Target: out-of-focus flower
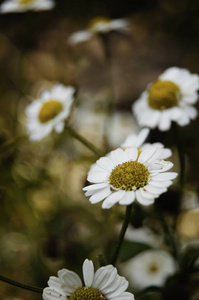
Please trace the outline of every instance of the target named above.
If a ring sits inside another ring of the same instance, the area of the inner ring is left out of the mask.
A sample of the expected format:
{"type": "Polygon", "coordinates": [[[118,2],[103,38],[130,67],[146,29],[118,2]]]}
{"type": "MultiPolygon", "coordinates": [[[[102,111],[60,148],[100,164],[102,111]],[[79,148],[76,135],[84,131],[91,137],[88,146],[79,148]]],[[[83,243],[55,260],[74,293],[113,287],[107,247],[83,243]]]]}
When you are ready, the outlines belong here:
{"type": "Polygon", "coordinates": [[[128,282],[125,278],[118,275],[116,268],[111,265],[99,268],[95,273],[94,268],[92,261],[86,259],[83,264],[83,271],[84,287],[80,278],[76,273],[65,269],[58,271],[58,277],[51,276],[48,282],[49,287],[48,287],[43,290],[43,300],[54,300],[58,299],[62,300],[71,299],[69,300],[82,299],[80,300],[94,299],[98,300],[99,299],[110,300],[108,299],[117,300],[134,300],[134,295],[128,292],[125,292],[128,286],[128,282]]]}
{"type": "Polygon", "coordinates": [[[24,12],[30,10],[39,11],[44,10],[48,10],[52,9],[55,5],[55,2],[51,0],[6,0],[0,7],[0,12],[3,13],[7,13],[24,12]]]}
{"type": "Polygon", "coordinates": [[[90,197],[89,201],[93,204],[97,203],[103,200],[102,208],[110,209],[115,203],[119,203],[121,205],[130,205],[135,199],[143,205],[149,205],[153,203],[155,198],[159,197],[159,195],[167,191],[168,186],[172,184],[172,179],[176,178],[177,173],[171,172],[165,172],[174,166],[171,162],[162,160],[165,155],[165,149],[153,147],[144,150],[140,153],[139,149],[132,147],[123,150],[119,148],[111,152],[105,157],[100,158],[96,163],[92,165],[88,174],[87,180],[93,184],[82,188],[86,191],[85,195],[90,197]]]}
{"type": "MultiPolygon", "coordinates": [[[[132,114],[130,112],[126,111],[115,111],[108,120],[106,129],[107,141],[111,148],[114,149],[120,147],[120,146],[123,141],[125,136],[129,135],[132,131],[133,128],[134,132],[138,132],[139,131],[139,127],[136,122],[135,118],[132,118],[132,114]]],[[[135,144],[134,147],[138,147],[135,144]]]]}
{"type": "Polygon", "coordinates": [[[197,91],[199,88],[199,76],[196,74],[192,74],[186,69],[181,69],[177,67],[171,67],[161,74],[157,80],[148,86],[147,90],[143,92],[138,100],[133,104],[132,108],[140,126],[146,126],[150,128],[158,127],[159,130],[166,131],[170,129],[172,121],[176,122],[179,126],[184,126],[189,124],[191,119],[195,119],[197,115],[197,110],[192,105],[196,103],[198,99],[197,91]]]}
{"type": "MultiPolygon", "coordinates": [[[[150,144],[151,143],[144,143],[148,135],[150,130],[148,128],[144,128],[137,134],[132,134],[128,135],[124,142],[124,143],[120,144],[123,149],[128,148],[135,147],[139,149],[139,151],[142,151],[146,149],[150,150],[150,147],[154,147],[162,149],[164,148],[164,146],[163,144],[158,142],[150,144]]],[[[171,150],[166,148],[164,150],[164,155],[161,159],[165,159],[171,156],[172,154],[171,150]]]]}
{"type": "Polygon", "coordinates": [[[155,233],[149,228],[148,227],[134,228],[130,225],[129,225],[125,234],[125,240],[131,241],[134,242],[143,243],[153,247],[162,247],[164,243],[163,244],[163,239],[161,235],[155,233]]]}
{"type": "Polygon", "coordinates": [[[162,286],[165,282],[168,277],[175,273],[177,268],[176,263],[173,258],[168,252],[161,250],[147,250],[137,255],[133,258],[127,261],[121,265],[121,270],[125,275],[128,279],[130,284],[133,288],[138,290],[143,289],[150,286],[162,286]]]}
{"type": "Polygon", "coordinates": [[[107,33],[111,31],[123,31],[128,29],[129,23],[127,20],[123,19],[118,19],[112,20],[108,18],[104,17],[97,17],[93,19],[92,19],[88,25],[87,30],[78,31],[71,35],[69,39],[69,43],[74,44],[86,41],[90,39],[95,35],[98,34],[107,33]]]}
{"type": "Polygon", "coordinates": [[[50,134],[53,129],[58,133],[62,132],[64,128],[64,123],[65,119],[69,116],[71,108],[74,98],[74,94],[75,90],[73,87],[69,86],[66,87],[60,84],[54,86],[51,90],[47,90],[43,92],[40,96],[40,98],[31,103],[26,109],[27,118],[28,118],[27,124],[27,128],[31,141],[39,141],[50,134]]]}

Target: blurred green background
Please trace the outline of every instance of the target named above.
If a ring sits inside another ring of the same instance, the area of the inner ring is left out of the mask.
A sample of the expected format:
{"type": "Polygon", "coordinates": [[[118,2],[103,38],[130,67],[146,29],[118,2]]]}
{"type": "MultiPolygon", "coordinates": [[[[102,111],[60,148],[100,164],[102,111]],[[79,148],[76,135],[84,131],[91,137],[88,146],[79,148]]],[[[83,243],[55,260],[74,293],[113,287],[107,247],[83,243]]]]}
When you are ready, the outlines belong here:
{"type": "MultiPolygon", "coordinates": [[[[65,133],[60,135],[53,134],[42,143],[30,143],[26,137],[24,109],[33,100],[38,97],[40,92],[58,83],[77,86],[79,90],[78,103],[81,107],[95,107],[96,113],[103,113],[110,90],[106,63],[100,42],[96,37],[88,42],[72,46],[68,44],[68,38],[73,32],[84,29],[91,18],[101,15],[113,18],[128,18],[131,24],[129,32],[123,34],[114,32],[110,34],[109,41],[111,60],[112,87],[114,95],[114,111],[119,112],[130,112],[132,104],[151,81],[155,80],[160,73],[170,66],[176,66],[189,69],[193,73],[199,73],[199,2],[195,0],[122,0],[101,0],[97,1],[59,0],[52,11],[0,14],[0,141],[2,145],[8,141],[17,138],[15,142],[1,151],[0,164],[0,264],[1,274],[28,284],[44,287],[50,275],[55,275],[59,269],[65,267],[80,272],[83,260],[87,257],[93,258],[97,264],[97,255],[105,252],[110,256],[109,250],[117,241],[117,226],[121,222],[125,208],[117,206],[108,211],[102,211],[101,204],[91,206],[82,191],[90,164],[97,160],[94,155],[65,133]]],[[[188,126],[180,129],[187,160],[186,184],[197,192],[199,188],[198,179],[199,158],[198,153],[198,135],[199,123],[198,118],[188,126]]],[[[41,299],[41,295],[16,288],[0,282],[0,300],[23,300],[41,299]]],[[[151,141],[161,141],[174,150],[174,160],[176,161],[173,137],[164,133],[160,133],[154,130],[151,136],[151,141]]],[[[137,227],[141,226],[144,219],[149,217],[149,224],[153,223],[151,213],[138,208],[138,213],[133,224],[137,227]]],[[[177,200],[172,203],[170,208],[166,199],[167,206],[160,209],[166,210],[169,216],[174,219],[178,217],[180,208],[177,200]]],[[[97,140],[96,145],[103,150],[105,146],[103,137],[97,134],[89,133],[85,130],[84,134],[92,140],[97,140]]],[[[75,112],[70,123],[77,122],[77,112],[75,112]]],[[[198,238],[198,231],[192,235],[198,238]]],[[[169,199],[177,199],[171,194],[169,199]]],[[[137,129],[135,124],[132,130],[137,129]]],[[[195,293],[194,283],[192,287],[195,293]]],[[[110,151],[112,146],[108,145],[110,151]]]]}

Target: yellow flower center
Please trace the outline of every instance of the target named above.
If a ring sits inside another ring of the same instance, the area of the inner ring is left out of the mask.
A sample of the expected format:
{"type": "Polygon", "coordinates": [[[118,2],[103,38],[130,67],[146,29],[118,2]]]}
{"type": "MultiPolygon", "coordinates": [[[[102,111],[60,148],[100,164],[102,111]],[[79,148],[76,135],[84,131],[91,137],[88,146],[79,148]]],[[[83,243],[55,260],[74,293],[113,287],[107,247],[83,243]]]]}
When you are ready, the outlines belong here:
{"type": "Polygon", "coordinates": [[[153,262],[150,266],[149,264],[149,272],[152,273],[156,273],[158,270],[158,265],[154,263],[153,262]]]}
{"type": "Polygon", "coordinates": [[[42,107],[41,108],[38,116],[41,123],[45,123],[56,117],[63,109],[63,105],[59,101],[53,100],[49,100],[51,101],[44,102],[42,107]]]}
{"type": "Polygon", "coordinates": [[[109,177],[109,183],[114,187],[112,188],[120,189],[128,191],[136,190],[140,188],[145,186],[147,184],[149,177],[149,172],[147,168],[142,164],[136,161],[130,161],[121,164],[115,167],[112,171],[109,177]]]}
{"type": "Polygon", "coordinates": [[[166,81],[156,80],[150,87],[148,93],[149,91],[148,99],[148,103],[151,108],[159,110],[164,110],[178,105],[178,102],[180,98],[180,90],[179,86],[174,83],[170,81],[166,81]]]}
{"type": "Polygon", "coordinates": [[[78,289],[73,293],[70,295],[69,299],[72,300],[107,300],[107,298],[98,290],[93,288],[83,287],[78,289]]]}
{"type": "Polygon", "coordinates": [[[88,27],[89,29],[94,30],[100,25],[106,25],[110,23],[110,19],[105,17],[97,17],[95,18],[94,18],[89,22],[88,27]]]}
{"type": "Polygon", "coordinates": [[[32,0],[19,0],[19,2],[18,3],[22,5],[25,5],[30,3],[34,1],[32,0]]]}

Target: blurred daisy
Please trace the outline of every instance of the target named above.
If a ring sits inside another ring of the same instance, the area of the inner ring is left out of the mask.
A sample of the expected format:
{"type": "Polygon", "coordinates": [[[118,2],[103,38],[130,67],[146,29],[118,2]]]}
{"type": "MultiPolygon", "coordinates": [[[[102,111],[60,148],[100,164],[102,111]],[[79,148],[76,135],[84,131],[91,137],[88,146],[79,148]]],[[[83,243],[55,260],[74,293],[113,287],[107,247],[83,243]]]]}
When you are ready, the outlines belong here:
{"type": "Polygon", "coordinates": [[[171,172],[165,172],[174,166],[171,162],[165,161],[163,159],[166,150],[161,148],[151,147],[140,152],[136,147],[124,149],[119,148],[113,151],[107,156],[100,158],[96,163],[92,165],[88,174],[87,180],[93,184],[83,188],[84,191],[86,191],[85,195],[90,197],[90,202],[93,204],[97,203],[103,200],[102,208],[109,209],[117,202],[121,205],[130,205],[135,199],[143,205],[149,205],[154,203],[155,198],[159,197],[159,195],[167,191],[167,187],[172,184],[172,179],[176,178],[177,173],[171,172]]]}
{"type": "Polygon", "coordinates": [[[0,12],[3,13],[7,13],[14,12],[12,13],[19,12],[24,12],[30,10],[40,11],[41,10],[48,10],[52,9],[55,5],[55,2],[51,0],[6,0],[0,7],[0,12]]]}
{"type": "Polygon", "coordinates": [[[88,40],[92,38],[94,35],[98,34],[107,33],[111,31],[123,31],[128,29],[129,23],[127,20],[123,19],[118,19],[112,20],[108,18],[104,17],[97,17],[93,19],[92,19],[88,25],[88,26],[87,30],[80,31],[76,32],[70,36],[69,41],[71,44],[75,44],[79,42],[83,42],[88,40]]]}
{"type": "MultiPolygon", "coordinates": [[[[151,147],[155,147],[154,146],[161,149],[165,147],[164,146],[163,144],[158,142],[154,143],[144,143],[150,131],[148,128],[144,128],[137,134],[132,134],[128,135],[124,142],[124,143],[120,144],[123,149],[134,147],[138,148],[140,152],[151,147]]],[[[172,154],[171,150],[166,148],[164,150],[164,156],[161,157],[161,159],[165,159],[171,156],[172,154]]]]}
{"type": "Polygon", "coordinates": [[[79,299],[84,300],[90,299],[95,300],[103,299],[106,300],[112,299],[113,300],[134,300],[134,295],[128,292],[125,292],[128,286],[128,282],[125,278],[118,275],[117,273],[117,269],[111,265],[99,268],[95,273],[94,268],[92,261],[86,259],[83,264],[83,271],[84,287],[79,276],[75,273],[69,270],[65,269],[58,271],[58,278],[53,276],[49,279],[48,283],[49,287],[45,288],[43,291],[43,300],[55,300],[57,299],[64,300],[68,299],[73,300],[79,299]]]}
{"type": "Polygon", "coordinates": [[[137,255],[133,258],[120,265],[122,271],[128,279],[130,284],[133,287],[138,290],[146,288],[150,286],[162,286],[165,282],[168,277],[175,273],[176,269],[176,264],[172,256],[168,252],[161,250],[147,250],[137,255]]]}
{"type": "Polygon", "coordinates": [[[191,119],[195,119],[197,115],[197,110],[192,105],[196,103],[198,99],[197,91],[199,88],[199,76],[195,74],[191,74],[187,69],[182,69],[175,67],[171,67],[161,74],[157,80],[148,86],[147,90],[143,92],[138,100],[133,104],[132,108],[140,126],[146,126],[152,128],[158,127],[159,130],[166,131],[170,129],[172,121],[176,122],[178,125],[183,126],[189,124],[191,119]]]}
{"type": "Polygon", "coordinates": [[[27,129],[29,133],[30,139],[32,141],[39,141],[50,134],[53,129],[58,133],[62,132],[64,128],[65,119],[69,116],[72,104],[74,100],[74,95],[75,89],[70,86],[66,87],[60,84],[55,86],[50,90],[46,90],[41,94],[40,98],[31,103],[26,109],[27,119],[28,117],[27,125],[27,129]]]}

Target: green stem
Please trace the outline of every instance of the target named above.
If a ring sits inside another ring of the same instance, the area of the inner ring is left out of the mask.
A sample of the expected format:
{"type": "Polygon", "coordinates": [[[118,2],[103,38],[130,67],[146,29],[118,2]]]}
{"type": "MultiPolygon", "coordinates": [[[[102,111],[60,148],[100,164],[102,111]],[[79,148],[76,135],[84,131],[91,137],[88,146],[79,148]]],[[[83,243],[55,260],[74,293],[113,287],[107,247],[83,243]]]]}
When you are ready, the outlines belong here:
{"type": "Polygon", "coordinates": [[[179,180],[181,191],[182,191],[183,186],[184,182],[185,166],[185,158],[183,149],[181,141],[179,137],[178,130],[176,123],[173,122],[172,127],[173,133],[177,148],[178,152],[179,161],[180,167],[180,173],[179,180]]]}
{"type": "Polygon", "coordinates": [[[181,264],[178,251],[176,244],[175,235],[174,237],[173,231],[170,230],[164,218],[163,213],[162,215],[159,211],[159,219],[161,223],[165,234],[166,242],[170,248],[174,258],[175,258],[179,266],[180,269],[181,265],[181,264]]]}
{"type": "Polygon", "coordinates": [[[111,263],[113,266],[116,262],[121,248],[123,242],[126,231],[129,224],[132,208],[133,204],[129,204],[131,205],[126,206],[126,209],[124,221],[121,229],[119,238],[118,243],[116,247],[116,249],[111,263]]]}
{"type": "Polygon", "coordinates": [[[99,157],[103,156],[103,153],[99,150],[91,143],[83,137],[76,132],[75,130],[70,127],[65,127],[68,132],[76,139],[83,144],[94,153],[99,157]]]}
{"type": "Polygon", "coordinates": [[[8,278],[1,275],[0,276],[0,280],[12,285],[25,289],[31,291],[39,293],[42,293],[43,291],[43,289],[38,287],[26,285],[22,283],[16,281],[8,278]]]}

